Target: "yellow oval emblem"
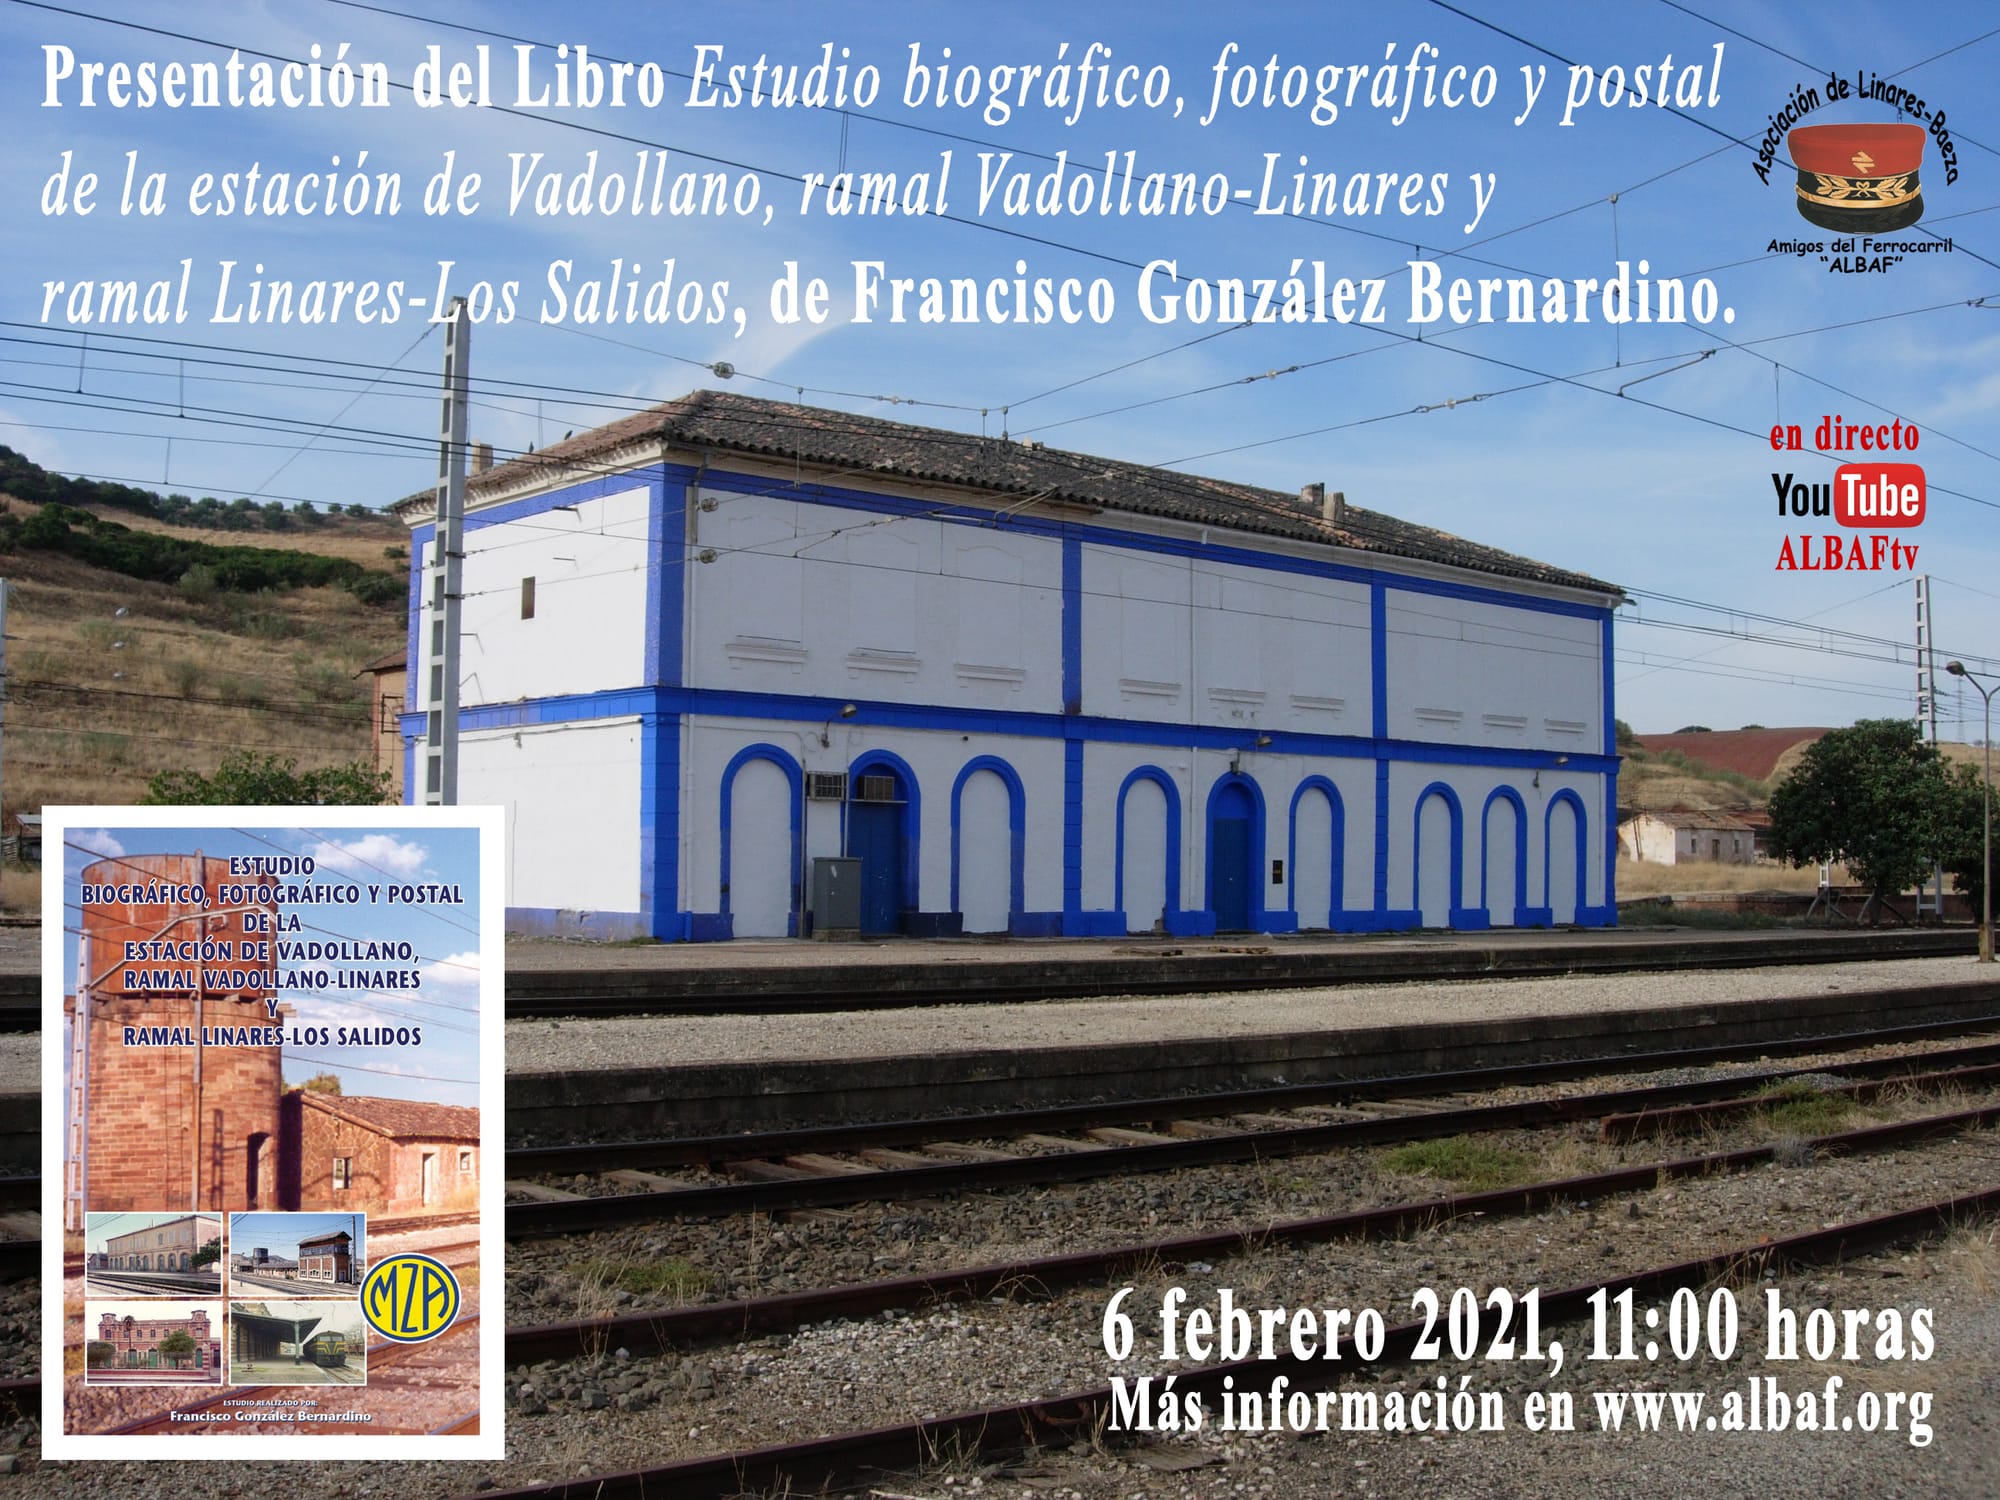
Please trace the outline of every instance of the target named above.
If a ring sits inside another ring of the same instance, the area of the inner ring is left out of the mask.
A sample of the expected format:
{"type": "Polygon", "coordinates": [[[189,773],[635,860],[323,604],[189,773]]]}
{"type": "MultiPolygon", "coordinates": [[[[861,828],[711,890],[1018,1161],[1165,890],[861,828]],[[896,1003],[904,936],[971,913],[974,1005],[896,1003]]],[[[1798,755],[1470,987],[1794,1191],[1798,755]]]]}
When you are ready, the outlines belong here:
{"type": "Polygon", "coordinates": [[[461,1303],[460,1285],[451,1270],[433,1257],[416,1253],[403,1253],[380,1261],[368,1272],[360,1292],[362,1312],[370,1326],[389,1339],[400,1342],[421,1342],[440,1336],[455,1320],[461,1303]]]}

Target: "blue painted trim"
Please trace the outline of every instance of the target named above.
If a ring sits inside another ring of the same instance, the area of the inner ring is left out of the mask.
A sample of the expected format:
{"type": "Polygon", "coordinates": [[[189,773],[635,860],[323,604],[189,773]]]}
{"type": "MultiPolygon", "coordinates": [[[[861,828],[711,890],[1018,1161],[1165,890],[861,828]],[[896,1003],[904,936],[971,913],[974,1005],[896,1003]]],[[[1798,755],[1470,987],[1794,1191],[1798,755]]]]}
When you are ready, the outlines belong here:
{"type": "Polygon", "coordinates": [[[683,914],[684,919],[680,925],[679,940],[691,942],[729,941],[733,939],[733,917],[729,912],[713,913],[690,913],[683,914]]]}
{"type": "Polygon", "coordinates": [[[423,569],[419,564],[422,548],[428,544],[435,527],[422,527],[412,534],[410,545],[406,655],[406,675],[404,709],[406,713],[415,711],[422,656],[423,569]]]}
{"type": "Polygon", "coordinates": [[[1616,925],[1617,805],[1617,783],[1619,768],[1616,733],[1613,636],[1615,615],[1607,610],[1601,623],[1600,642],[1603,677],[1603,708],[1604,754],[1613,760],[1604,785],[1604,907],[1611,915],[1610,925],[1616,925]]]}
{"type": "Polygon", "coordinates": [[[416,805],[416,741],[406,736],[403,742],[403,805],[416,805]]]}
{"type": "Polygon", "coordinates": [[[1515,812],[1514,896],[1511,920],[1519,926],[1519,912],[1527,899],[1527,836],[1525,804],[1519,793],[1509,786],[1499,786],[1489,793],[1481,809],[1480,909],[1485,912],[1491,926],[1492,906],[1487,886],[1487,874],[1490,864],[1489,848],[1491,835],[1490,812],[1496,801],[1509,802],[1515,812]]]}
{"type": "Polygon", "coordinates": [[[1215,909],[1215,871],[1213,830],[1217,800],[1231,787],[1241,787],[1249,798],[1252,808],[1250,837],[1247,921],[1249,931],[1271,931],[1265,924],[1267,903],[1265,897],[1268,879],[1266,844],[1268,812],[1262,791],[1254,779],[1240,772],[1231,771],[1212,782],[1204,806],[1205,908],[1212,915],[1215,909]]]}
{"type": "Polygon", "coordinates": [[[1216,931],[1216,920],[1213,911],[1178,911],[1170,910],[1163,914],[1163,925],[1166,935],[1176,937],[1213,937],[1216,931]]]}
{"type": "Polygon", "coordinates": [[[547,513],[561,506],[572,505],[674,480],[684,483],[694,477],[698,470],[686,465],[656,463],[582,479],[560,488],[492,505],[480,505],[468,509],[464,523],[468,532],[547,513]]]}
{"type": "MultiPolygon", "coordinates": [[[[861,752],[848,767],[850,795],[860,776],[875,767],[887,768],[897,775],[905,791],[905,804],[902,822],[903,863],[903,889],[907,911],[914,914],[922,911],[920,849],[921,821],[921,792],[918,778],[908,763],[899,756],[883,748],[861,752]]],[[[845,821],[848,803],[842,803],[843,832],[843,852],[845,848],[845,821]]]]}
{"type": "Polygon", "coordinates": [[[1373,908],[1378,915],[1388,912],[1390,840],[1390,762],[1385,758],[1378,758],[1376,764],[1374,820],[1374,863],[1373,908]]]}
{"type": "MultiPolygon", "coordinates": [[[[1295,789],[1288,810],[1288,871],[1286,911],[1294,917],[1293,930],[1309,925],[1297,910],[1298,834],[1298,816],[1302,800],[1308,792],[1321,792],[1329,802],[1331,832],[1329,930],[1338,930],[1335,921],[1344,908],[1345,809],[1338,787],[1324,775],[1312,774],[1304,778],[1295,789]]],[[[1308,915],[1317,918],[1320,914],[1315,912],[1308,915]]]]}
{"type": "Polygon", "coordinates": [[[1076,715],[1082,712],[1082,637],[1083,633],[1082,556],[1081,540],[1073,533],[1066,531],[1061,539],[1061,690],[1064,715],[1076,715]]]}
{"type": "Polygon", "coordinates": [[[959,515],[930,501],[710,469],[703,479],[709,489],[824,504],[865,513],[922,517],[948,524],[1005,528],[1023,534],[1063,540],[1073,537],[1085,544],[1237,565],[1372,585],[1384,583],[1403,591],[1516,607],[1534,612],[1593,618],[1605,613],[1605,606],[1512,592],[1499,582],[1485,587],[1395,573],[1353,561],[1333,562],[1260,550],[1249,544],[1162,536],[1078,522],[1058,522],[1018,515],[997,515],[989,509],[970,509],[959,515]]]}
{"type": "Polygon", "coordinates": [[[609,912],[511,906],[506,908],[505,927],[509,934],[578,938],[600,941],[632,941],[654,937],[648,917],[637,912],[609,912]]]}
{"type": "Polygon", "coordinates": [[[1009,918],[1024,909],[1025,832],[1025,789],[1017,771],[1006,761],[994,755],[979,755],[965,764],[952,784],[950,806],[950,912],[962,913],[960,897],[961,845],[961,801],[963,789],[971,777],[982,772],[990,772],[998,776],[1006,788],[1009,800],[1010,873],[1009,878],[1009,918]]]}
{"type": "Polygon", "coordinates": [[[1463,885],[1463,809],[1455,790],[1443,781],[1433,781],[1415,799],[1413,818],[1412,871],[1412,905],[1421,914],[1423,906],[1421,894],[1422,823],[1425,803],[1433,796],[1442,797],[1448,810],[1450,833],[1450,869],[1447,899],[1447,925],[1456,925],[1452,915],[1461,908],[1463,885]]]}
{"type": "Polygon", "coordinates": [[[1084,937],[1125,937],[1129,931],[1129,922],[1123,910],[1081,912],[1072,917],[1066,914],[1064,935],[1084,937]]]}
{"type": "MultiPolygon", "coordinates": [[[[661,712],[818,725],[852,702],[857,710],[845,720],[858,726],[1226,751],[1242,749],[1242,729],[1005,710],[975,709],[711,689],[627,688],[466,708],[461,713],[461,728],[470,731],[661,712]]],[[[1616,768],[1616,758],[1577,752],[1455,745],[1273,730],[1266,750],[1274,754],[1534,770],[1554,770],[1560,756],[1575,773],[1607,774],[1616,768]]],[[[405,715],[402,721],[406,733],[422,733],[421,715],[405,715]]]]}
{"type": "MultiPolygon", "coordinates": [[[[1116,799],[1116,835],[1114,865],[1114,908],[1121,913],[1126,912],[1124,880],[1126,836],[1125,813],[1127,796],[1131,788],[1141,780],[1152,781],[1162,789],[1166,805],[1165,868],[1166,892],[1165,914],[1170,932],[1173,917],[1180,911],[1180,863],[1182,848],[1181,808],[1179,792],[1171,776],[1159,767],[1143,764],[1129,773],[1121,784],[1116,799]]],[[[1210,932],[1214,928],[1210,914],[1210,932]]]]}
{"type": "Polygon", "coordinates": [[[1463,908],[1454,906],[1449,909],[1448,920],[1449,927],[1454,930],[1479,931],[1491,929],[1490,913],[1484,908],[1463,908]]]}
{"type": "Polygon", "coordinates": [[[1067,935],[1065,914],[1061,912],[1025,912],[1017,911],[1010,915],[1008,932],[1010,936],[1021,938],[1051,938],[1067,935]]]}
{"type": "Polygon", "coordinates": [[[1579,917],[1586,907],[1587,873],[1587,816],[1582,801],[1572,789],[1562,788],[1550,798],[1544,814],[1544,878],[1543,905],[1553,910],[1551,883],[1552,875],[1552,817],[1556,806],[1567,803],[1572,810],[1575,824],[1575,904],[1579,917]]]}
{"type": "Polygon", "coordinates": [[[745,746],[732,757],[721,773],[719,799],[719,912],[725,917],[732,916],[732,863],[733,781],[743,766],[758,759],[776,765],[787,780],[789,827],[789,863],[787,937],[800,935],[802,911],[803,829],[804,784],[802,768],[786,749],[763,741],[745,746]]]}
{"type": "Polygon", "coordinates": [[[1378,582],[1371,588],[1370,603],[1371,734],[1377,742],[1385,741],[1388,737],[1386,589],[1378,582]]]}
{"type": "Polygon", "coordinates": [[[1080,737],[1066,736],[1064,743],[1062,889],[1065,932],[1082,935],[1083,832],[1084,812],[1084,743],[1080,737]]]}
{"type": "Polygon", "coordinates": [[[956,911],[929,913],[912,910],[907,915],[905,932],[908,937],[929,939],[958,937],[963,935],[962,915],[956,911]]]}
{"type": "Polygon", "coordinates": [[[1546,906],[1534,907],[1524,906],[1516,909],[1516,926],[1522,928],[1549,928],[1553,926],[1552,909],[1546,906]]]}
{"type": "MultiPolygon", "coordinates": [[[[680,800],[680,721],[678,716],[651,714],[642,716],[640,728],[640,804],[638,826],[640,887],[639,900],[641,913],[655,919],[678,909],[678,831],[680,800]]],[[[656,919],[653,936],[665,936],[656,919]]]]}

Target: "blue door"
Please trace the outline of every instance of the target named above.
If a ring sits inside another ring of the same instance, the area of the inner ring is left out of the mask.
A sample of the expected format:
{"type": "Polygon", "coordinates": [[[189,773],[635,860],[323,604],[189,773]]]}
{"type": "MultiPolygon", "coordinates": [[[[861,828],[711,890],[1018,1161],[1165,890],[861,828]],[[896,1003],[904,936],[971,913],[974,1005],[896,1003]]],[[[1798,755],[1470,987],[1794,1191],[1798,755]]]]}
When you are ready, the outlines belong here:
{"type": "Polygon", "coordinates": [[[1250,929],[1252,830],[1253,805],[1245,788],[1233,784],[1223,789],[1210,803],[1209,851],[1210,895],[1218,931],[1244,931],[1250,929]]]}
{"type": "Polygon", "coordinates": [[[900,931],[900,916],[905,904],[903,873],[903,825],[905,808],[902,803],[850,803],[848,830],[848,853],[860,861],[860,927],[863,934],[890,934],[900,931]]]}

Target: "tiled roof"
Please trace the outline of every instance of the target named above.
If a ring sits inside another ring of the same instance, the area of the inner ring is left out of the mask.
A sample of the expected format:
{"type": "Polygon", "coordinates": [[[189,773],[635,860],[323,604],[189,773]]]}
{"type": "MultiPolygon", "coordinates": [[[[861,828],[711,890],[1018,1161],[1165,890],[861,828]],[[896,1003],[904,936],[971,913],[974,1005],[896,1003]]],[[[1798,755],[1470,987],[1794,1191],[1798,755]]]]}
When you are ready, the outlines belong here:
{"type": "MultiPolygon", "coordinates": [[[[848,485],[875,475],[956,485],[995,494],[1061,502],[1335,546],[1610,595],[1620,593],[1616,585],[1348,504],[1333,524],[1293,494],[1018,442],[703,389],[496,466],[468,481],[468,498],[496,493],[572,466],[588,465],[629,446],[656,440],[684,448],[748,455],[846,471],[848,485]]],[[[415,495],[393,508],[408,519],[430,513],[430,502],[415,495]]]]}
{"type": "Polygon", "coordinates": [[[1675,828],[1730,831],[1753,831],[1755,826],[1738,814],[1699,810],[1672,809],[1637,813],[1630,821],[1646,818],[1675,828]]]}
{"type": "Polygon", "coordinates": [[[373,1131],[394,1138],[435,1138],[475,1141],[479,1139],[479,1111],[474,1108],[398,1099],[332,1095],[308,1091],[301,1094],[304,1102],[373,1131]]]}

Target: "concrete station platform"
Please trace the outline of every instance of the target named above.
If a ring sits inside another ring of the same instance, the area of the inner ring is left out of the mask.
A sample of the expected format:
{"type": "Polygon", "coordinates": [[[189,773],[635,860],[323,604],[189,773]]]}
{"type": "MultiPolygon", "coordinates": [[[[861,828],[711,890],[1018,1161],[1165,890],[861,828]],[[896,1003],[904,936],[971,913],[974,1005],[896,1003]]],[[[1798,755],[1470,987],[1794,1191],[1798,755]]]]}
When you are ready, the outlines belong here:
{"type": "Polygon", "coordinates": [[[1791,967],[1264,989],[1246,992],[938,1005],[898,1010],[513,1021],[508,1026],[508,1137],[522,1143],[652,1134],[690,1134],[1176,1093],[1733,1043],[2000,1016],[2000,974],[1955,956],[1791,967]]]}
{"type": "Polygon", "coordinates": [[[1211,939],[886,940],[830,943],[758,939],[718,944],[610,945],[517,938],[508,944],[509,1013],[561,1014],[573,999],[576,1014],[614,1014],[669,1002],[693,1010],[819,1009],[834,1001],[859,1007],[1116,994],[1151,994],[1660,969],[1736,968],[1754,964],[1839,962],[1865,948],[1867,958],[1972,955],[1975,935],[1968,929],[1691,931],[1675,929],[1441,932],[1382,935],[1249,935],[1211,939]]]}

